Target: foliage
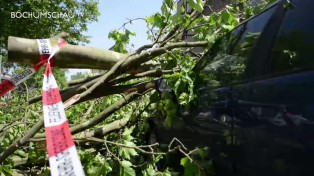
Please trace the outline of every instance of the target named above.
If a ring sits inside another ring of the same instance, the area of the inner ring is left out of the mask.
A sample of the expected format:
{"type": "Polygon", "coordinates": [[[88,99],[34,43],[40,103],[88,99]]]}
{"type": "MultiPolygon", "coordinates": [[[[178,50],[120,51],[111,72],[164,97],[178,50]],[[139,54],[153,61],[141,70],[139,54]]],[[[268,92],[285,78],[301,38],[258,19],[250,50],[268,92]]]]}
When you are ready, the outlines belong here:
{"type": "Polygon", "coordinates": [[[86,78],[86,75],[85,74],[81,72],[77,72],[76,74],[72,75],[71,76],[70,80],[77,80],[86,78]]]}
{"type": "MultiPolygon", "coordinates": [[[[218,38],[231,30],[242,21],[258,13],[268,5],[271,1],[266,1],[257,6],[250,6],[249,0],[243,0],[236,4],[229,5],[220,11],[215,11],[208,17],[199,13],[203,11],[206,2],[199,0],[191,0],[183,1],[189,4],[191,12],[187,13],[184,5],[177,7],[175,0],[164,0],[160,12],[144,18],[148,26],[148,37],[152,40],[153,44],[149,50],[142,50],[132,55],[139,55],[143,53],[148,53],[147,58],[159,64],[157,70],[174,70],[161,76],[166,79],[171,91],[159,92],[155,90],[140,92],[134,94],[141,97],[136,99],[129,99],[125,105],[121,106],[115,105],[122,100],[126,100],[130,94],[124,90],[118,93],[114,93],[104,96],[95,96],[70,107],[66,112],[71,126],[79,127],[83,122],[91,122],[106,112],[113,109],[111,113],[96,124],[80,133],[74,134],[82,163],[85,171],[89,175],[117,175],[126,176],[141,175],[148,176],[193,175],[214,175],[215,171],[209,152],[210,148],[197,148],[189,151],[177,138],[170,143],[157,145],[150,124],[152,120],[161,120],[163,126],[167,128],[179,126],[179,119],[177,115],[183,110],[189,109],[191,104],[200,96],[196,91],[196,72],[193,70],[199,59],[218,38]],[[193,40],[204,41],[206,47],[197,53],[194,48],[181,46],[163,53],[151,54],[155,48],[161,48],[186,39],[185,34],[192,34],[193,40]],[[98,136],[93,133],[104,127],[112,130],[98,136]],[[178,166],[168,165],[161,167],[165,163],[176,159],[177,163],[171,163],[178,166]],[[94,134],[90,137],[79,137],[82,135],[94,134]]],[[[16,90],[11,93],[11,97],[1,99],[0,114],[0,152],[5,151],[15,140],[24,135],[42,116],[42,106],[40,102],[28,105],[26,100],[39,94],[42,78],[40,70],[37,75],[28,81],[27,85],[37,84],[28,94],[20,93],[16,90]]],[[[2,30],[1,38],[5,38],[9,35],[15,35],[32,38],[38,36],[47,36],[51,35],[60,29],[72,29],[70,26],[75,26],[71,32],[72,41],[86,41],[84,37],[82,39],[78,34],[86,29],[86,23],[95,20],[98,13],[96,3],[83,1],[65,1],[59,4],[55,2],[40,3],[30,6],[29,1],[20,6],[14,6],[20,2],[10,1],[5,5],[17,10],[33,8],[43,9],[64,10],[66,7],[87,13],[87,17],[83,19],[73,19],[69,21],[54,21],[56,25],[52,25],[50,21],[36,21],[36,19],[28,19],[24,22],[30,26],[26,31],[20,29],[13,23],[4,20],[7,28],[2,30]],[[38,31],[37,23],[41,26],[52,26],[46,31],[38,31]]],[[[18,173],[39,174],[44,175],[49,173],[45,147],[45,141],[37,141],[33,140],[22,146],[0,166],[0,173],[11,175],[18,173]]],[[[110,86],[96,90],[102,93],[109,91],[117,90],[119,86],[135,87],[141,84],[155,80],[154,76],[142,77],[119,70],[104,81],[110,86]],[[116,81],[123,78],[123,82],[116,81]]],[[[108,37],[115,40],[114,51],[128,53],[126,47],[130,41],[129,37],[135,34],[126,29],[123,31],[115,30],[110,33],[108,37]]],[[[86,82],[76,84],[84,86],[86,82]]],[[[79,73],[75,78],[83,76],[79,73]]],[[[43,128],[38,133],[44,133],[43,128]]],[[[66,93],[73,90],[69,88],[66,93]]],[[[39,139],[35,136],[31,139],[39,139]]],[[[95,80],[99,78],[89,78],[95,80]]]]}
{"type": "MultiPolygon", "coordinates": [[[[7,40],[9,36],[17,36],[25,38],[49,38],[63,31],[68,32],[71,37],[67,40],[71,43],[85,43],[89,41],[87,36],[83,35],[83,32],[87,31],[87,24],[96,21],[99,15],[98,6],[98,0],[87,1],[85,0],[81,1],[71,0],[55,1],[39,0],[41,1],[33,0],[9,0],[0,2],[0,14],[1,18],[0,25],[0,53],[3,57],[2,66],[2,72],[5,73],[10,74],[13,68],[22,66],[7,62],[7,56],[6,49],[8,41],[7,40]],[[39,13],[46,14],[50,13],[61,14],[66,14],[66,16],[62,15],[54,15],[53,17],[49,17],[49,15],[43,15],[39,19],[39,13]],[[25,18],[21,17],[21,13],[25,13],[25,18]]],[[[59,70],[58,73],[62,78],[65,74],[63,70],[59,70]]]]}
{"type": "Polygon", "coordinates": [[[113,31],[108,34],[108,38],[110,38],[114,39],[116,43],[115,44],[113,48],[114,51],[122,53],[127,53],[126,47],[128,43],[129,45],[130,36],[135,36],[135,34],[128,30],[123,31],[125,32],[120,32],[116,30],[113,31]]]}
{"type": "Polygon", "coordinates": [[[87,0],[79,1],[72,0],[56,1],[49,1],[43,0],[39,1],[27,0],[9,0],[7,1],[1,1],[0,4],[1,9],[0,12],[2,19],[0,23],[0,41],[1,45],[0,48],[4,49],[7,42],[8,36],[17,36],[27,38],[40,38],[44,36],[48,38],[59,33],[63,31],[67,31],[71,37],[69,40],[75,43],[82,42],[87,42],[88,40],[87,36],[82,35],[82,31],[83,32],[87,30],[87,24],[91,22],[96,21],[99,14],[98,9],[98,1],[85,1],[87,0]],[[53,18],[46,17],[38,18],[36,17],[38,13],[47,13],[49,12],[65,13],[72,16],[68,18],[64,17],[57,18],[53,18]],[[25,18],[11,17],[11,12],[30,12],[35,13],[34,17],[25,18]]]}

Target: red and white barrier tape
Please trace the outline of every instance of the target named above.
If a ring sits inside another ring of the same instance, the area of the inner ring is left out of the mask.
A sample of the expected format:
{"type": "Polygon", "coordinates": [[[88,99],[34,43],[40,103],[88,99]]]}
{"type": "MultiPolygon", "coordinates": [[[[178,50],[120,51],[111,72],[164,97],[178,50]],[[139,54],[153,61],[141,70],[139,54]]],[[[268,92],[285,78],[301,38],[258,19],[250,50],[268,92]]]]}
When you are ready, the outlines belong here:
{"type": "MultiPolygon", "coordinates": [[[[84,174],[83,168],[79,159],[75,145],[71,135],[69,125],[65,113],[64,106],[62,102],[60,93],[56,82],[51,70],[50,63],[51,65],[50,59],[59,51],[61,47],[67,44],[65,40],[59,42],[57,46],[53,48],[48,58],[41,58],[41,60],[46,60],[47,62],[44,78],[42,90],[42,94],[44,118],[44,123],[46,136],[46,140],[49,159],[49,163],[52,176],[65,176],[69,175],[78,176],[83,176],[84,174]]],[[[43,56],[49,47],[49,45],[41,45],[45,42],[38,40],[38,44],[41,52],[40,55],[43,56]]]]}
{"type": "Polygon", "coordinates": [[[5,95],[7,93],[12,90],[19,84],[23,82],[33,75],[44,63],[44,58],[50,56],[51,54],[51,48],[50,43],[48,39],[41,39],[37,40],[39,48],[40,55],[41,59],[39,63],[38,63],[34,66],[32,68],[28,68],[26,69],[22,72],[14,76],[9,80],[4,80],[0,85],[0,97],[5,95]]]}
{"type": "Polygon", "coordinates": [[[78,176],[85,175],[80,161],[77,152],[74,142],[71,135],[69,125],[65,113],[59,90],[54,77],[51,71],[50,63],[47,63],[46,69],[44,77],[42,97],[43,103],[44,121],[47,147],[49,158],[50,167],[52,176],[67,175],[73,175],[78,176]]]}
{"type": "Polygon", "coordinates": [[[47,62],[42,89],[42,97],[44,117],[44,122],[46,137],[47,148],[49,157],[49,162],[52,176],[84,176],[83,168],[79,159],[75,145],[71,135],[69,125],[65,113],[59,90],[54,77],[52,73],[50,65],[53,64],[51,60],[55,54],[59,51],[61,47],[68,43],[64,40],[59,41],[57,46],[52,49],[48,39],[38,39],[37,42],[39,47],[40,57],[40,61],[34,66],[23,71],[23,72],[16,75],[10,80],[3,81],[0,85],[0,98],[19,84],[26,80],[36,72],[42,66],[47,62]]]}
{"type": "Polygon", "coordinates": [[[67,44],[68,43],[64,40],[59,41],[58,45],[51,49],[51,47],[49,39],[38,39],[37,42],[39,47],[40,57],[40,61],[35,65],[31,68],[26,69],[22,72],[14,76],[9,80],[4,80],[0,85],[0,97],[4,96],[7,93],[12,90],[19,84],[25,81],[29,78],[42,66],[46,63],[48,59],[50,59],[59,51],[61,47],[67,44]]]}

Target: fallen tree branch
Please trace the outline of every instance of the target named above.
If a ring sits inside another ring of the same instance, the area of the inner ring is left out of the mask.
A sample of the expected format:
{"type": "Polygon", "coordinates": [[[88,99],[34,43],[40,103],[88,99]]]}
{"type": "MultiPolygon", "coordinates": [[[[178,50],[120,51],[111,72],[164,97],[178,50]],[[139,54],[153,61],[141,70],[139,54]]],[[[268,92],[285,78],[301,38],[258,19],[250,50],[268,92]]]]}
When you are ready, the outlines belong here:
{"type": "MultiPolygon", "coordinates": [[[[122,119],[116,120],[108,124],[106,124],[101,127],[96,129],[97,130],[91,131],[87,131],[89,132],[84,131],[75,135],[74,138],[84,138],[96,137],[96,138],[104,136],[109,133],[115,130],[121,129],[123,127],[129,122],[129,118],[124,118],[122,119]]],[[[31,142],[41,142],[46,140],[46,138],[32,138],[27,141],[31,142]]]]}
{"type": "MultiPolygon", "coordinates": [[[[113,86],[109,84],[103,84],[97,88],[89,95],[77,101],[76,104],[79,103],[83,102],[96,98],[98,98],[115,94],[125,93],[129,92],[128,93],[140,90],[148,86],[149,87],[150,86],[150,82],[142,82],[144,83],[133,84],[117,86],[113,86]]],[[[81,91],[83,90],[79,91],[81,89],[75,88],[79,86],[76,86],[76,87],[68,89],[61,91],[61,96],[63,103],[71,97],[77,94],[83,92],[81,91]]],[[[30,99],[28,103],[30,104],[35,103],[42,100],[41,95],[30,99]]]]}
{"type": "MultiPolygon", "coordinates": [[[[35,136],[35,135],[44,125],[44,119],[42,118],[40,118],[36,124],[30,129],[26,132],[24,136],[18,138],[8,147],[2,152],[0,154],[0,163],[3,163],[7,157],[8,157],[12,154],[20,147],[28,143],[29,139],[30,139],[35,136]]],[[[68,108],[66,105],[64,108],[68,108]]]]}
{"type": "Polygon", "coordinates": [[[44,120],[42,119],[40,119],[23,137],[17,139],[7,148],[1,153],[0,154],[0,163],[3,163],[7,157],[14,153],[20,146],[22,146],[27,143],[29,139],[33,137],[43,126],[44,124],[44,120]]]}
{"type": "Polygon", "coordinates": [[[120,78],[114,79],[116,80],[109,81],[109,83],[113,84],[113,85],[128,81],[132,79],[147,77],[160,77],[165,74],[171,74],[175,72],[179,71],[179,69],[166,70],[156,69],[157,70],[152,70],[144,72],[138,73],[139,74],[130,75],[120,78]]]}
{"type": "MultiPolygon", "coordinates": [[[[95,117],[87,121],[70,128],[71,132],[72,135],[76,134],[90,128],[95,126],[103,121],[112,114],[124,106],[133,101],[140,96],[146,93],[151,90],[155,87],[155,84],[154,83],[150,83],[146,85],[148,86],[142,87],[142,89],[140,90],[137,91],[139,92],[133,92],[128,94],[115,103],[111,105],[108,107],[95,117]]],[[[33,137],[36,138],[44,138],[46,134],[42,133],[41,134],[37,134],[33,137]]]]}
{"type": "MultiPolygon", "coordinates": [[[[119,101],[115,103],[107,108],[97,116],[90,120],[76,126],[70,128],[71,132],[73,135],[83,131],[96,125],[104,120],[112,114],[130,102],[134,100],[138,97],[143,95],[139,93],[145,93],[151,89],[149,89],[145,90],[145,91],[137,93],[132,93],[126,96],[119,101]]],[[[40,119],[23,137],[19,138],[7,148],[0,154],[0,163],[4,162],[7,157],[8,157],[16,151],[19,147],[24,145],[32,139],[30,138],[45,138],[45,134],[43,133],[39,134],[35,134],[43,127],[44,123],[44,119],[40,119]]]]}
{"type": "MultiPolygon", "coordinates": [[[[108,50],[99,49],[91,47],[83,46],[71,45],[69,44],[61,48],[61,50],[54,57],[54,66],[61,68],[88,68],[95,69],[108,70],[112,68],[117,62],[123,58],[127,58],[127,55],[108,50]]],[[[39,61],[39,51],[36,39],[29,39],[9,36],[8,43],[8,62],[15,62],[25,64],[33,65],[39,61]]],[[[126,62],[122,64],[120,69],[123,70],[132,72],[132,67],[137,67],[141,64],[151,59],[150,53],[154,56],[165,53],[165,50],[170,50],[175,48],[184,47],[194,47],[205,46],[208,44],[205,42],[179,42],[177,43],[173,43],[159,48],[155,48],[148,52],[144,52],[131,56],[126,62]]],[[[67,37],[66,33],[61,33],[56,36],[49,39],[52,45],[55,46],[58,38],[65,38],[67,37]]],[[[148,49],[152,47],[152,43],[141,47],[133,53],[138,53],[145,49],[148,49]]],[[[146,66],[151,67],[151,65],[149,64],[146,66]]]]}
{"type": "MultiPolygon", "coordinates": [[[[157,146],[160,144],[156,143],[148,145],[135,146],[131,146],[124,144],[110,141],[93,137],[75,137],[73,138],[76,142],[80,143],[81,142],[89,142],[104,143],[117,146],[119,147],[130,148],[137,150],[142,153],[147,154],[162,155],[166,155],[166,153],[162,152],[163,153],[159,152],[147,151],[143,149],[151,149],[149,148],[157,146]]],[[[40,142],[45,140],[43,139],[31,139],[28,141],[33,142],[40,142]]]]}
{"type": "Polygon", "coordinates": [[[109,133],[115,130],[121,129],[123,127],[129,122],[129,118],[124,118],[122,119],[116,120],[108,124],[106,124],[101,127],[96,129],[96,130],[89,132],[85,132],[85,131],[80,133],[74,136],[80,138],[96,137],[100,137],[104,136],[109,133]]]}
{"type": "Polygon", "coordinates": [[[98,75],[86,78],[80,79],[75,80],[67,82],[67,85],[70,86],[80,85],[86,83],[90,81],[98,78],[104,74],[100,74],[102,75],[98,75]]]}
{"type": "MultiPolygon", "coordinates": [[[[61,48],[60,52],[54,56],[54,66],[61,68],[81,68],[102,69],[106,70],[111,68],[121,58],[126,55],[112,51],[94,48],[93,47],[81,46],[69,44],[61,48]]],[[[29,39],[9,36],[8,41],[8,62],[14,62],[33,65],[37,63],[40,57],[38,45],[36,39],[29,39]]],[[[57,37],[65,38],[65,33],[61,33],[54,37],[49,39],[51,44],[51,45],[55,46],[57,43],[57,37]]]]}
{"type": "Polygon", "coordinates": [[[120,143],[118,143],[97,138],[90,137],[88,138],[73,138],[76,140],[80,140],[85,142],[87,141],[92,142],[105,143],[117,146],[119,147],[130,148],[137,150],[142,153],[147,154],[162,155],[166,155],[166,153],[157,152],[149,151],[144,150],[143,148],[149,148],[153,146],[158,146],[158,143],[153,144],[149,145],[137,146],[131,146],[120,143]]]}
{"type": "Polygon", "coordinates": [[[149,53],[147,51],[143,52],[139,49],[134,52],[132,52],[127,55],[123,58],[118,61],[110,70],[100,77],[94,80],[87,83],[85,84],[92,84],[92,86],[87,88],[88,89],[83,92],[75,95],[70,98],[71,99],[73,103],[75,103],[81,99],[84,98],[90,94],[98,87],[102,84],[106,83],[110,78],[114,77],[118,74],[116,73],[122,74],[126,72],[126,70],[132,69],[129,67],[136,65],[140,65],[140,63],[146,62],[158,55],[168,52],[168,50],[171,50],[175,48],[182,47],[187,47],[206,46],[208,42],[177,42],[179,43],[175,43],[167,45],[161,48],[152,49],[149,53]],[[123,66],[124,64],[124,68],[123,70],[123,66]],[[141,52],[141,54],[137,54],[140,53],[141,52]]]}
{"type": "Polygon", "coordinates": [[[195,47],[205,47],[209,44],[205,41],[198,41],[196,42],[182,42],[172,43],[159,48],[155,48],[148,51],[145,51],[140,54],[131,57],[122,64],[120,69],[124,69],[127,70],[131,68],[132,66],[141,64],[142,63],[146,62],[159,55],[161,55],[168,52],[169,51],[176,48],[195,47]]]}

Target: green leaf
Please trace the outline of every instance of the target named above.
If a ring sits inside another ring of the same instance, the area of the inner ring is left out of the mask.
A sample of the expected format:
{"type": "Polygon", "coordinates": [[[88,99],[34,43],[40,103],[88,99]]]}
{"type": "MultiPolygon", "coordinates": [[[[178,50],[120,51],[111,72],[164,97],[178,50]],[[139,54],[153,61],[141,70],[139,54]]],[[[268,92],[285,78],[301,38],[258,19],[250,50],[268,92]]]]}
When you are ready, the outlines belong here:
{"type": "Polygon", "coordinates": [[[153,14],[152,16],[146,17],[144,18],[148,24],[153,25],[155,22],[155,18],[153,14]]]}
{"type": "Polygon", "coordinates": [[[177,13],[173,15],[170,17],[170,20],[174,23],[172,24],[177,24],[179,21],[181,17],[181,14],[179,13],[177,13]]]}
{"type": "Polygon", "coordinates": [[[234,27],[233,25],[227,25],[223,24],[222,26],[223,28],[229,30],[227,31],[231,31],[234,27]]]}
{"type": "Polygon", "coordinates": [[[193,154],[199,155],[203,161],[208,155],[208,147],[200,148],[197,147],[193,152],[193,154]]]}
{"type": "Polygon", "coordinates": [[[112,31],[108,34],[108,38],[111,39],[115,40],[114,51],[123,53],[127,53],[126,47],[130,40],[130,36],[135,36],[135,33],[132,32],[126,29],[124,32],[121,32],[117,30],[112,31]]]}
{"type": "Polygon", "coordinates": [[[90,166],[92,167],[89,167],[87,173],[90,175],[96,175],[98,173],[99,169],[99,167],[94,166],[90,166]]]}
{"type": "Polygon", "coordinates": [[[201,12],[203,11],[203,1],[201,0],[187,0],[188,4],[189,5],[191,9],[195,9],[196,11],[201,12]]]}
{"type": "Polygon", "coordinates": [[[27,153],[25,153],[25,152],[21,150],[17,150],[14,154],[23,158],[27,157],[27,153]]]}
{"type": "Polygon", "coordinates": [[[212,26],[216,25],[217,21],[215,20],[217,20],[214,15],[211,15],[209,21],[210,19],[210,21],[209,25],[212,26]]]}
{"type": "Polygon", "coordinates": [[[108,173],[112,172],[112,168],[111,167],[107,161],[106,160],[104,164],[103,162],[102,168],[101,166],[98,171],[97,176],[107,175],[108,173]]]}
{"type": "MultiPolygon", "coordinates": [[[[131,148],[122,147],[119,151],[119,155],[124,158],[129,160],[131,156],[134,156],[138,155],[138,154],[135,149],[131,148]]],[[[124,144],[131,147],[135,147],[136,145],[132,142],[128,141],[127,140],[124,144]]]]}
{"type": "Polygon", "coordinates": [[[166,16],[168,16],[171,12],[171,10],[167,5],[163,4],[161,8],[162,14],[166,16]]]}
{"type": "Polygon", "coordinates": [[[210,44],[214,43],[216,39],[216,36],[213,34],[208,34],[205,39],[206,39],[206,41],[210,44]]]}
{"type": "Polygon", "coordinates": [[[174,90],[176,94],[177,96],[179,92],[178,91],[181,83],[181,79],[178,79],[175,84],[174,86],[174,90]]]}
{"type": "Polygon", "coordinates": [[[246,7],[245,14],[245,18],[249,18],[254,15],[253,8],[252,7],[248,7],[247,9],[246,7]]]}
{"type": "Polygon", "coordinates": [[[147,174],[150,176],[155,176],[156,173],[155,170],[154,170],[152,165],[149,165],[147,169],[147,174]]]}
{"type": "Polygon", "coordinates": [[[197,0],[197,4],[196,2],[194,9],[195,7],[195,10],[199,11],[197,12],[202,12],[203,10],[203,5],[204,5],[202,0],[197,0]]]}
{"type": "Polygon", "coordinates": [[[164,27],[166,25],[164,21],[165,17],[160,14],[161,13],[157,13],[149,17],[144,18],[146,19],[148,24],[152,25],[154,27],[160,28],[160,29],[164,27]]]}
{"type": "Polygon", "coordinates": [[[3,173],[5,176],[12,176],[13,174],[13,170],[9,168],[10,167],[3,165],[5,166],[0,166],[0,172],[1,176],[2,176],[3,173]]]}
{"type": "Polygon", "coordinates": [[[161,158],[162,160],[163,156],[162,155],[158,155],[154,160],[154,163],[156,163],[160,161],[161,158]]]}
{"type": "Polygon", "coordinates": [[[191,162],[187,157],[183,158],[182,158],[180,163],[184,168],[184,176],[201,176],[201,172],[200,171],[196,165],[192,163],[191,162]]]}
{"type": "Polygon", "coordinates": [[[125,160],[121,162],[121,167],[122,165],[120,172],[120,176],[135,176],[135,170],[131,167],[132,165],[132,163],[128,161],[125,160]]]}
{"type": "Polygon", "coordinates": [[[171,176],[171,173],[168,168],[165,170],[165,171],[157,175],[160,176],[171,176]]]}
{"type": "Polygon", "coordinates": [[[185,93],[183,93],[179,96],[179,100],[181,105],[185,105],[188,104],[189,100],[189,95],[188,94],[184,92],[185,93]]]}
{"type": "Polygon", "coordinates": [[[134,139],[131,135],[132,131],[133,133],[134,126],[133,126],[129,128],[125,128],[123,134],[122,133],[122,138],[127,141],[132,141],[130,140],[134,139]]]}
{"type": "Polygon", "coordinates": [[[230,13],[226,12],[228,11],[223,11],[221,15],[222,22],[224,23],[228,23],[229,21],[230,13]]]}
{"type": "Polygon", "coordinates": [[[169,7],[173,7],[175,5],[173,0],[164,0],[164,3],[169,7]]]}

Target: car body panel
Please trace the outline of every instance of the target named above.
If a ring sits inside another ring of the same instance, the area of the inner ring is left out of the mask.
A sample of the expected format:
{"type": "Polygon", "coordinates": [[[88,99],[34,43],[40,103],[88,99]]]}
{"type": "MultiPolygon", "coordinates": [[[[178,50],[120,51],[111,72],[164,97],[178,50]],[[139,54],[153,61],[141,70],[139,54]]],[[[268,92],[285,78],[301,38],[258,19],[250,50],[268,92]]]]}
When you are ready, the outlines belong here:
{"type": "Polygon", "coordinates": [[[280,1],[257,16],[243,23],[239,26],[216,42],[212,49],[203,57],[195,67],[195,71],[199,76],[197,81],[198,87],[197,91],[199,96],[190,109],[181,113],[176,124],[170,129],[164,128],[161,122],[155,122],[157,140],[161,143],[169,143],[173,137],[177,137],[190,149],[208,146],[215,170],[215,175],[268,176],[293,176],[298,175],[307,176],[314,175],[313,165],[314,161],[314,62],[313,54],[314,48],[314,16],[311,9],[314,9],[314,0],[292,0],[293,9],[283,7],[285,1],[280,1]]]}

